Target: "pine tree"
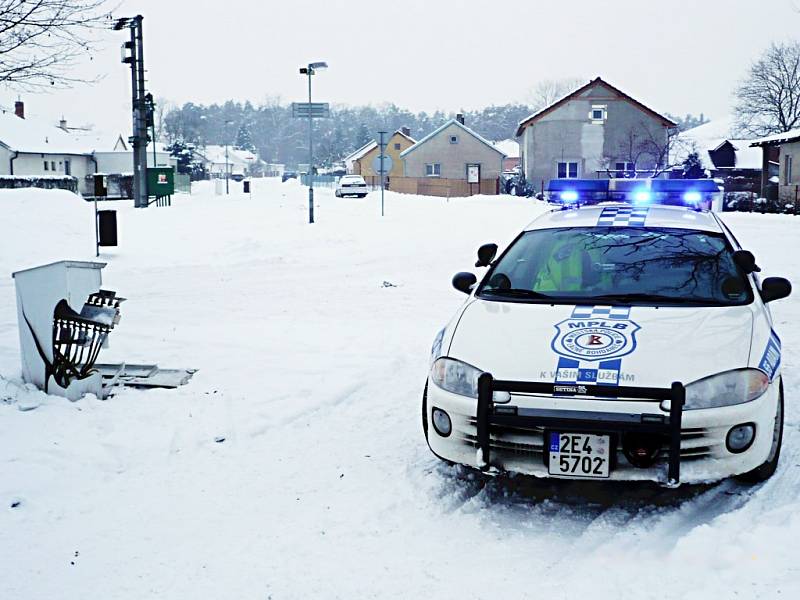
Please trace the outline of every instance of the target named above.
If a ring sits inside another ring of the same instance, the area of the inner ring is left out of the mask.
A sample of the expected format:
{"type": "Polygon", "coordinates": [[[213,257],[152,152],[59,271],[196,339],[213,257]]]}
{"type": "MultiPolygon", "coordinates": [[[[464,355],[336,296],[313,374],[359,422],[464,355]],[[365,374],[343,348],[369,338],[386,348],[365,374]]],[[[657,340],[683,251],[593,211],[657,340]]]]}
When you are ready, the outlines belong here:
{"type": "Polygon", "coordinates": [[[700,179],[706,177],[705,170],[700,160],[699,154],[696,152],[691,152],[686,158],[683,163],[683,178],[690,179],[700,179]]]}
{"type": "Polygon", "coordinates": [[[234,146],[238,149],[245,150],[252,152],[255,152],[255,148],[249,126],[247,122],[243,120],[238,130],[234,146]]]}
{"type": "Polygon", "coordinates": [[[370,142],[373,139],[366,124],[362,122],[359,126],[355,138],[355,147],[359,148],[370,142]]]}

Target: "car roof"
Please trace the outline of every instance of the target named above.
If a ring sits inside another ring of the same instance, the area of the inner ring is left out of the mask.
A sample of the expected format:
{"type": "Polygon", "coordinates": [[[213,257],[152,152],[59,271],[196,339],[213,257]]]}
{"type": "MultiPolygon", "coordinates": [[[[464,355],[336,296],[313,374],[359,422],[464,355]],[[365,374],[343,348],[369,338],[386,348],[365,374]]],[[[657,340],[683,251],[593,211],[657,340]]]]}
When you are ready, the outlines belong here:
{"type": "Polygon", "coordinates": [[[604,202],[598,204],[586,205],[570,209],[555,209],[538,217],[526,227],[524,231],[553,228],[611,226],[631,226],[676,228],[724,233],[718,221],[712,213],[707,211],[699,211],[679,206],[659,205],[635,206],[628,203],[614,202],[604,202]]]}

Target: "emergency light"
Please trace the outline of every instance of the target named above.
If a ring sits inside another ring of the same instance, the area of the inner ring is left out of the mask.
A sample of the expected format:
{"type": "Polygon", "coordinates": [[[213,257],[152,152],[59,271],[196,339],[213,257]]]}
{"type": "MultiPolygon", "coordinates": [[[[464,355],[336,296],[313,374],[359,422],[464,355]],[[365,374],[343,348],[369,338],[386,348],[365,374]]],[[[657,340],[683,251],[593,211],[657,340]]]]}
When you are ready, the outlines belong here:
{"type": "Polygon", "coordinates": [[[712,179],[552,179],[548,184],[546,198],[551,202],[561,204],[563,208],[572,208],[588,204],[596,204],[602,202],[624,202],[639,206],[648,205],[662,205],[683,206],[697,210],[709,210],[714,196],[721,191],[712,179]]]}

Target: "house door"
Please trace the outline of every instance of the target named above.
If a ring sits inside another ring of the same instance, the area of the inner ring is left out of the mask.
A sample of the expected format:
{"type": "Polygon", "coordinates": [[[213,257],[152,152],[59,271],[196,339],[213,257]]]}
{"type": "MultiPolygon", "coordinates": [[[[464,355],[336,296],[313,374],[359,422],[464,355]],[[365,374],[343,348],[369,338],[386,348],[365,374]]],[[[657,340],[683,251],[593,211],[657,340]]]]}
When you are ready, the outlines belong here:
{"type": "Polygon", "coordinates": [[[64,169],[65,175],[71,175],[71,162],[69,159],[65,159],[64,162],[64,169]]]}

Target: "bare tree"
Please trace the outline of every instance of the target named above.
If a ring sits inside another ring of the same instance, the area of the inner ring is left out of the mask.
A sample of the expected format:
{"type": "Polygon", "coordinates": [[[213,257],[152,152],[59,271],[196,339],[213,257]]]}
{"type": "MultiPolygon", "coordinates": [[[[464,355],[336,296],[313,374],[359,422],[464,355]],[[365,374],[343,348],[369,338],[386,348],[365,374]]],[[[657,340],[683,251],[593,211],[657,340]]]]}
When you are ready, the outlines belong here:
{"type": "Polygon", "coordinates": [[[571,77],[559,79],[548,79],[539,81],[531,90],[528,95],[527,101],[534,110],[540,110],[547,107],[566,95],[582,86],[586,82],[582,79],[577,77],[571,77]]]}
{"type": "Polygon", "coordinates": [[[109,12],[103,10],[107,0],[0,0],[0,84],[23,89],[33,89],[45,86],[67,87],[82,80],[70,75],[70,71],[80,57],[93,50],[98,30],[108,25],[111,17],[109,12]]]}
{"type": "Polygon", "coordinates": [[[155,142],[173,143],[175,140],[165,128],[165,117],[174,107],[172,103],[168,100],[160,97],[155,99],[154,118],[155,142]]]}
{"type": "Polygon", "coordinates": [[[619,173],[624,177],[639,177],[637,170],[642,170],[642,162],[653,166],[645,170],[648,177],[657,177],[681,163],[685,152],[685,142],[678,134],[678,128],[668,128],[665,133],[661,128],[655,128],[641,121],[638,125],[632,126],[622,133],[618,142],[616,156],[612,157],[604,157],[600,161],[609,177],[617,176],[615,162],[626,162],[632,165],[632,170],[626,170],[619,173]]]}
{"type": "Polygon", "coordinates": [[[773,43],[760,58],[751,65],[748,75],[740,84],[735,93],[736,98],[737,128],[743,133],[749,135],[766,135],[783,132],[800,126],[800,42],[780,43],[773,43]]]}

